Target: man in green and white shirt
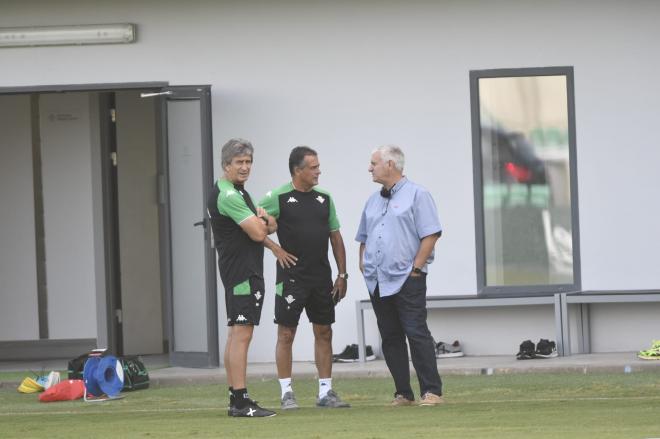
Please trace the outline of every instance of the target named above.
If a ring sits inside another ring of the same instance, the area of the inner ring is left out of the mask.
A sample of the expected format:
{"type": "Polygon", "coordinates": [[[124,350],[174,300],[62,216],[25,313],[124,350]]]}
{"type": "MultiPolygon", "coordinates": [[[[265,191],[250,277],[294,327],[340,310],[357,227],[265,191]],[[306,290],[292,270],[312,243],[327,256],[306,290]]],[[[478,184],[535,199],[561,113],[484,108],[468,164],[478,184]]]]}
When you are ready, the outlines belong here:
{"type": "Polygon", "coordinates": [[[319,390],[317,406],[330,408],[349,407],[332,389],[332,324],[335,320],[334,306],[346,295],[347,281],[345,249],[333,200],[329,193],[316,187],[321,172],[317,153],[309,147],[302,146],[292,149],[289,160],[289,168],[292,178],[291,182],[269,192],[258,204],[270,215],[277,218],[279,245],[266,238],[264,245],[270,249],[278,260],[275,303],[275,321],[278,325],[278,339],[276,349],[276,361],[282,393],[281,407],[285,409],[298,408],[291,384],[292,360],[292,347],[301,313],[304,309],[313,327],[315,339],[315,356],[319,379],[319,390]],[[328,242],[330,242],[339,273],[333,283],[328,255],[328,242]]]}
{"type": "Polygon", "coordinates": [[[273,233],[277,228],[276,220],[260,208],[256,208],[244,185],[249,177],[253,159],[253,148],[249,141],[241,139],[230,139],[222,149],[222,166],[225,173],[212,188],[207,204],[215,245],[217,250],[220,275],[225,289],[225,302],[229,329],[224,358],[230,395],[229,415],[239,417],[260,417],[275,416],[274,412],[260,407],[248,397],[246,381],[247,354],[254,327],[259,324],[265,290],[263,275],[263,242],[269,233],[273,233]]]}

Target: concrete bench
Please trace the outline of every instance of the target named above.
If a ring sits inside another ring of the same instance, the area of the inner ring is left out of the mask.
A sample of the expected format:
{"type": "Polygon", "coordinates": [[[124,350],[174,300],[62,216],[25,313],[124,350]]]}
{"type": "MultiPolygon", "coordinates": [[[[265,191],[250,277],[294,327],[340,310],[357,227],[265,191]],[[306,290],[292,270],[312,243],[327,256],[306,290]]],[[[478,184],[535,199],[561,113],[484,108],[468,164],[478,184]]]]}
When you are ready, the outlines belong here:
{"type": "MultiPolygon", "coordinates": [[[[557,350],[560,356],[565,352],[561,343],[565,339],[562,334],[563,323],[562,319],[561,306],[559,294],[545,296],[524,296],[502,297],[487,297],[471,295],[436,296],[427,296],[427,309],[436,309],[465,308],[511,306],[548,305],[554,305],[555,329],[557,344],[557,350]]],[[[373,309],[370,299],[356,301],[356,311],[357,321],[359,361],[364,362],[366,358],[366,347],[364,321],[364,310],[373,309]]]]}
{"type": "Polygon", "coordinates": [[[570,336],[568,312],[568,306],[574,304],[578,306],[577,319],[577,326],[576,324],[578,346],[577,353],[591,353],[591,348],[590,335],[589,308],[589,304],[610,303],[639,303],[660,302],[660,290],[620,290],[616,291],[584,291],[572,293],[562,293],[557,295],[560,303],[558,310],[561,324],[561,333],[563,337],[561,344],[563,349],[563,355],[572,355],[570,336]]]}

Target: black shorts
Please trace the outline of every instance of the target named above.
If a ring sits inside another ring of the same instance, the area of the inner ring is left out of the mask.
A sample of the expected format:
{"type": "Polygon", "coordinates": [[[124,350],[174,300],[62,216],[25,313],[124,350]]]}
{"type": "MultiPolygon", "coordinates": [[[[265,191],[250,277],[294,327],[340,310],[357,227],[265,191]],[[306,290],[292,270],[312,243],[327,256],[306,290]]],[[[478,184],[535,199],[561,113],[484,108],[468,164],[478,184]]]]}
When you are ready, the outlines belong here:
{"type": "Polygon", "coordinates": [[[301,314],[304,308],[311,323],[325,325],[329,325],[335,322],[335,305],[332,299],[331,293],[333,288],[333,282],[329,279],[325,282],[320,282],[316,285],[301,284],[292,278],[285,276],[284,281],[276,286],[275,305],[275,323],[290,327],[297,327],[301,314]]]}
{"type": "Polygon", "coordinates": [[[260,320],[261,312],[263,305],[265,291],[263,277],[252,276],[246,281],[231,288],[225,287],[225,300],[228,326],[239,325],[258,325],[260,320]]]}

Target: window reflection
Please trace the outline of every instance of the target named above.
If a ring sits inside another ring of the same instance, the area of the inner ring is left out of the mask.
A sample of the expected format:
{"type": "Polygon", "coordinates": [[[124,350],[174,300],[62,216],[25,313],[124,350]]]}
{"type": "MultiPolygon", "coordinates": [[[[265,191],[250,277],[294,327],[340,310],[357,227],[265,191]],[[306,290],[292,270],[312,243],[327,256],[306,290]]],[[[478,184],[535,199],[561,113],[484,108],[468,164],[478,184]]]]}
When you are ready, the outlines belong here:
{"type": "Polygon", "coordinates": [[[567,82],[565,75],[483,78],[478,79],[481,140],[486,286],[500,286],[566,284],[573,284],[573,266],[568,123],[567,82]]]}

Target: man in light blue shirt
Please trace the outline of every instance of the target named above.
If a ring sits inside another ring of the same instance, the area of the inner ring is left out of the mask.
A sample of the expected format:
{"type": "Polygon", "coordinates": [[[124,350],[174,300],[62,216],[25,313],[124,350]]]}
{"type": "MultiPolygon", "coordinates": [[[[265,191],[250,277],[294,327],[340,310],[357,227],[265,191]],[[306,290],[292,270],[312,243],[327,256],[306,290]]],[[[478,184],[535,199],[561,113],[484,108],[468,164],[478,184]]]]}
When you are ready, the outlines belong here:
{"type": "Polygon", "coordinates": [[[426,294],[427,267],[433,260],[434,246],[442,231],[435,204],[429,192],[403,176],[404,154],[398,146],[383,146],[373,151],[369,168],[374,182],[382,184],[382,189],[371,196],[367,201],[363,211],[356,239],[360,244],[360,265],[372,302],[382,340],[382,347],[386,362],[394,380],[396,389],[392,405],[397,406],[414,404],[414,394],[411,388],[408,350],[406,344],[408,339],[412,361],[420,383],[421,405],[436,405],[442,403],[442,383],[438,373],[433,340],[427,325],[426,294]]]}

